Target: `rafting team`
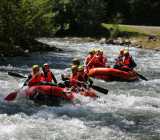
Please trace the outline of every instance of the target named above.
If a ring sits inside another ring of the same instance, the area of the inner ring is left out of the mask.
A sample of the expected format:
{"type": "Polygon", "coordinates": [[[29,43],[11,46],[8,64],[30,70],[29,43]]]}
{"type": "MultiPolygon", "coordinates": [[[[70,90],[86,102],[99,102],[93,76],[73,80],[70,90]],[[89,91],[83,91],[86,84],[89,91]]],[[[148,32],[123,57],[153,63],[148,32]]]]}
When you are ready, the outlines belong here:
{"type": "MultiPolygon", "coordinates": [[[[75,59],[72,60],[71,68],[67,70],[71,70],[71,73],[63,72],[65,73],[61,75],[61,77],[64,82],[58,84],[56,79],[53,73],[51,72],[49,64],[45,63],[42,68],[42,73],[39,66],[37,65],[33,65],[31,74],[29,75],[24,85],[30,86],[41,85],[45,84],[46,85],[50,85],[51,83],[56,86],[57,85],[63,87],[73,87],[75,88],[80,87],[84,87],[87,85],[92,86],[93,82],[89,77],[88,74],[89,70],[93,68],[104,67],[110,67],[107,63],[107,59],[105,55],[104,54],[102,49],[91,49],[89,52],[88,56],[86,57],[84,62],[84,66],[80,64],[80,60],[75,58],[75,59]]],[[[114,68],[117,69],[125,71],[129,71],[133,70],[136,66],[136,64],[129,52],[128,48],[121,48],[120,51],[119,55],[115,60],[114,68]]]]}

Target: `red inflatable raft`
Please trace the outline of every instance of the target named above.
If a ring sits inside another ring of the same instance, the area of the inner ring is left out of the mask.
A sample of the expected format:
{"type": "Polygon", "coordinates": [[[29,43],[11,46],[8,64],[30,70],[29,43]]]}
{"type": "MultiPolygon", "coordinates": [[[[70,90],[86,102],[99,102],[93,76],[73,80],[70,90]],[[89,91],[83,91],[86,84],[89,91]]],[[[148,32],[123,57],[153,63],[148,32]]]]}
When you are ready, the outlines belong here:
{"type": "MultiPolygon", "coordinates": [[[[63,88],[55,86],[43,85],[39,85],[41,86],[36,86],[28,87],[25,91],[26,96],[30,99],[40,104],[55,105],[59,105],[62,100],[65,101],[71,101],[75,99],[77,95],[77,93],[73,92],[67,92],[66,88],[63,88]]],[[[80,94],[84,96],[95,97],[97,97],[94,91],[90,90],[86,90],[80,93],[80,94]]]]}
{"type": "Polygon", "coordinates": [[[91,77],[98,78],[96,79],[101,79],[107,81],[133,81],[138,80],[138,77],[135,71],[124,71],[112,68],[93,68],[92,70],[91,68],[88,74],[91,77]]]}
{"type": "Polygon", "coordinates": [[[46,95],[56,97],[60,97],[66,100],[73,100],[74,98],[74,93],[72,92],[68,94],[65,92],[65,88],[63,88],[55,86],[44,85],[38,85],[40,86],[35,86],[29,87],[26,91],[26,95],[29,97],[37,96],[35,95],[38,94],[46,95]]]}

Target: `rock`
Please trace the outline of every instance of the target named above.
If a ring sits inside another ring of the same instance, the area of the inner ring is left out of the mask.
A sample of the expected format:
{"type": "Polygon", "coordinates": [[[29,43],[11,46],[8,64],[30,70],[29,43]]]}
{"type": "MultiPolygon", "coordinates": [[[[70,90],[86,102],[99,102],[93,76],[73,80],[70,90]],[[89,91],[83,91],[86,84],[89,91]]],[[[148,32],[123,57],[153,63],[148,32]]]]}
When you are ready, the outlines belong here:
{"type": "Polygon", "coordinates": [[[28,54],[29,52],[29,50],[27,49],[23,51],[25,52],[24,53],[28,54]]]}
{"type": "Polygon", "coordinates": [[[135,39],[132,39],[130,40],[131,44],[137,44],[139,42],[135,39]]]}
{"type": "Polygon", "coordinates": [[[4,54],[2,53],[1,52],[0,57],[4,57],[4,54]]]}
{"type": "Polygon", "coordinates": [[[5,61],[6,61],[6,59],[3,53],[1,53],[0,56],[0,60],[5,61]]]}
{"type": "Polygon", "coordinates": [[[24,49],[21,47],[17,45],[15,46],[13,46],[13,50],[11,50],[11,52],[13,56],[16,55],[23,55],[24,53],[24,49]]]}
{"type": "Polygon", "coordinates": [[[17,45],[13,47],[16,49],[20,49],[21,47],[17,45]]]}
{"type": "Polygon", "coordinates": [[[29,56],[30,51],[27,49],[25,49],[23,53],[23,56],[27,56],[25,57],[29,56]]]}
{"type": "Polygon", "coordinates": [[[157,36],[155,35],[149,35],[148,37],[148,41],[157,41],[157,36]]]}
{"type": "Polygon", "coordinates": [[[112,39],[108,39],[106,42],[106,44],[114,44],[114,40],[112,39]]]}
{"type": "Polygon", "coordinates": [[[115,39],[113,40],[113,44],[118,45],[119,45],[119,41],[115,39]]]}
{"type": "Polygon", "coordinates": [[[31,40],[28,42],[30,42],[27,46],[27,44],[23,47],[26,48],[28,51],[29,49],[29,52],[44,51],[62,51],[62,49],[56,48],[57,47],[53,45],[51,46],[49,45],[44,43],[37,40],[31,40]],[[26,46],[28,47],[25,47],[26,46]]]}
{"type": "Polygon", "coordinates": [[[106,39],[107,38],[101,38],[99,41],[100,44],[105,44],[107,42],[106,39]]]}
{"type": "Polygon", "coordinates": [[[117,42],[117,45],[123,45],[124,44],[124,40],[120,37],[119,37],[116,42],[117,42]]]}
{"type": "Polygon", "coordinates": [[[138,44],[134,47],[139,48],[143,48],[143,46],[139,44],[138,44]]]}
{"type": "Polygon", "coordinates": [[[153,50],[157,51],[160,51],[160,48],[156,48],[153,50]]]}
{"type": "Polygon", "coordinates": [[[131,41],[129,39],[125,39],[124,42],[125,45],[131,45],[131,41]]]}

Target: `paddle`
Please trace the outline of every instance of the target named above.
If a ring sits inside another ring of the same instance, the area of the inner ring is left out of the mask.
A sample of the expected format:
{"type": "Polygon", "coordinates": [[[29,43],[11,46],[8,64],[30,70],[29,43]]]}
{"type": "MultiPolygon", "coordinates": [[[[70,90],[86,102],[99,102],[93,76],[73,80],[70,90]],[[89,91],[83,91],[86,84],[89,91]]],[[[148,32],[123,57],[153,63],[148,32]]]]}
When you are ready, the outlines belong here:
{"type": "MultiPolygon", "coordinates": [[[[18,91],[24,87],[23,85],[19,90],[12,92],[8,94],[10,95],[8,95],[3,99],[7,101],[12,101],[16,99],[18,92],[18,91]]],[[[27,78],[27,77],[19,73],[13,72],[8,72],[8,75],[15,77],[22,78],[27,78]]]]}
{"type": "Polygon", "coordinates": [[[148,79],[142,75],[135,71],[130,69],[131,68],[123,67],[122,71],[127,71],[125,72],[133,71],[138,75],[136,76],[140,76],[138,77],[143,80],[148,81],[148,79]]]}
{"type": "Polygon", "coordinates": [[[84,84],[85,86],[90,87],[97,91],[107,95],[108,93],[108,89],[103,88],[96,85],[89,85],[88,83],[76,80],[75,81],[81,84],[84,84]]]}
{"type": "Polygon", "coordinates": [[[27,77],[19,73],[15,72],[8,72],[8,75],[19,78],[27,78],[27,77]]]}
{"type": "Polygon", "coordinates": [[[136,72],[136,73],[139,77],[140,78],[143,80],[148,81],[148,79],[142,75],[136,72]]]}
{"type": "Polygon", "coordinates": [[[16,96],[17,97],[18,92],[16,91],[14,92],[12,92],[3,99],[7,101],[11,101],[15,100],[16,96]]]}
{"type": "Polygon", "coordinates": [[[95,90],[102,93],[107,95],[108,93],[108,89],[103,88],[95,85],[90,86],[95,90]]]}
{"type": "MultiPolygon", "coordinates": [[[[148,81],[148,79],[142,75],[136,72],[136,73],[139,77],[139,78],[143,80],[148,81]]],[[[129,44],[128,46],[128,51],[129,49],[129,44]]]]}
{"type": "MultiPolygon", "coordinates": [[[[24,84],[19,90],[9,93],[9,95],[8,95],[3,99],[7,101],[11,101],[15,100],[18,94],[18,91],[24,87],[24,84]]],[[[46,85],[55,86],[55,84],[53,83],[43,83],[40,85],[46,85]]]]}

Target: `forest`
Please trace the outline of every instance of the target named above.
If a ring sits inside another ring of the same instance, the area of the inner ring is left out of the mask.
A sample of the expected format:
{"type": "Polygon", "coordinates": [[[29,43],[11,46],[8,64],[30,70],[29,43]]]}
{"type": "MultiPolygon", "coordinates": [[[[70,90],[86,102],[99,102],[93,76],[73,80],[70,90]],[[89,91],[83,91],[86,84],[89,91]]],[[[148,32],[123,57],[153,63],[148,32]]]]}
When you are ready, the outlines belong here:
{"type": "Polygon", "coordinates": [[[114,23],[118,24],[141,25],[147,25],[156,26],[160,25],[160,1],[156,0],[152,1],[153,0],[0,0],[0,50],[7,46],[12,48],[15,45],[17,45],[28,48],[27,47],[30,42],[32,45],[32,40],[38,37],[43,37],[66,36],[91,36],[108,35],[108,31],[101,26],[102,23],[114,23]]]}

